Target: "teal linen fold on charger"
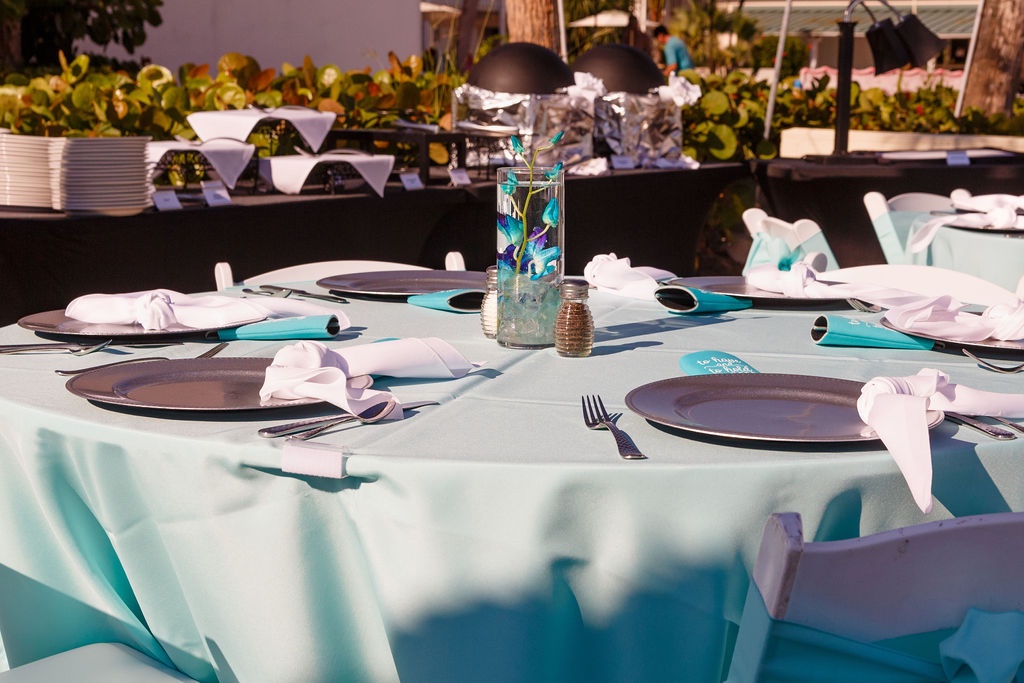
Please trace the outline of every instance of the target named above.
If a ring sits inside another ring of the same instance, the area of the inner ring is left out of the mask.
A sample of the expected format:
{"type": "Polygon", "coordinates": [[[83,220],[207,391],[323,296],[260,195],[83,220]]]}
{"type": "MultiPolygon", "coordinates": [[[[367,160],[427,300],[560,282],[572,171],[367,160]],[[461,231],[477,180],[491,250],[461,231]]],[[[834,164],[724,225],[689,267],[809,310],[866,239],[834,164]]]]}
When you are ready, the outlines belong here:
{"type": "Polygon", "coordinates": [[[812,340],[822,346],[843,346],[904,349],[929,350],[934,347],[934,341],[906,334],[886,327],[873,321],[834,315],[822,315],[815,319],[811,329],[812,340]]]}
{"type": "Polygon", "coordinates": [[[655,290],[655,298],[671,312],[678,314],[694,314],[724,312],[749,308],[753,305],[751,300],[710,292],[696,288],[677,285],[666,285],[655,290]]]}
{"type": "Polygon", "coordinates": [[[414,305],[439,310],[458,313],[480,313],[485,291],[481,289],[454,289],[409,296],[407,302],[414,305]]]}
{"type": "Polygon", "coordinates": [[[315,316],[302,316],[267,320],[217,332],[218,339],[222,341],[247,340],[281,340],[324,339],[334,338],[342,329],[336,315],[317,315],[315,316]]]}

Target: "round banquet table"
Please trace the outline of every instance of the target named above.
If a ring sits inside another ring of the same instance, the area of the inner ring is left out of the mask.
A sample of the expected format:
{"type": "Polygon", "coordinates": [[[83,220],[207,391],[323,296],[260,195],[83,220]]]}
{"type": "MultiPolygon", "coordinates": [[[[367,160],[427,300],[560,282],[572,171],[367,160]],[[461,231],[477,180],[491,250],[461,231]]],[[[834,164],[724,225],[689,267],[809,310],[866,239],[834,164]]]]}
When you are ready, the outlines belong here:
{"type": "MultiPolygon", "coordinates": [[[[762,372],[819,375],[863,381],[877,375],[910,375],[927,366],[947,371],[956,382],[996,391],[1019,391],[1018,379],[984,371],[960,355],[926,351],[818,347],[808,333],[818,311],[793,307],[687,317],[671,314],[659,304],[595,292],[590,299],[598,332],[594,354],[582,359],[560,358],[552,349],[515,352],[482,337],[477,315],[460,315],[397,303],[354,299],[343,308],[354,325],[330,345],[341,347],[392,337],[441,336],[482,367],[459,380],[379,380],[405,401],[438,399],[403,420],[338,429],[315,440],[345,457],[345,479],[283,473],[281,441],[258,438],[256,428],[296,417],[295,409],[201,414],[105,407],[69,393],[54,368],[86,367],[121,353],[193,358],[203,343],[76,356],[51,353],[0,356],[0,637],[11,667],[91,641],[122,641],[202,681],[295,683],[316,681],[715,682],[724,679],[764,521],[772,512],[799,511],[808,539],[847,538],[939,518],[1024,509],[1020,441],[999,442],[945,422],[932,430],[935,506],[928,516],[919,511],[889,454],[878,444],[769,443],[702,437],[652,425],[625,407],[624,396],[636,386],[680,375],[679,356],[690,351],[719,350],[734,353],[762,372]],[[584,428],[579,397],[598,392],[649,459],[620,460],[609,433],[584,428]]],[[[237,341],[222,356],[271,356],[287,342],[237,341]]],[[[12,325],[0,330],[0,343],[28,342],[34,334],[12,325]]]]}

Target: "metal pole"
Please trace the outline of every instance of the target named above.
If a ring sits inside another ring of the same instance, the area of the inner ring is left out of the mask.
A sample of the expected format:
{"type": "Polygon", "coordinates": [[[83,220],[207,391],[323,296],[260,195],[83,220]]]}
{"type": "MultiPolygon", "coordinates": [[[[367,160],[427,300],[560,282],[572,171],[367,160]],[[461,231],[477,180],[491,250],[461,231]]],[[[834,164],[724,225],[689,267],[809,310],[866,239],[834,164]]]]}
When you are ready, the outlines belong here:
{"type": "Polygon", "coordinates": [[[845,20],[838,22],[840,32],[838,50],[836,101],[835,136],[835,143],[833,155],[845,155],[848,150],[848,137],[849,133],[854,39],[854,29],[856,22],[845,20]]]}
{"type": "Polygon", "coordinates": [[[774,77],[770,89],[769,99],[766,111],[765,120],[764,139],[768,140],[770,135],[778,87],[781,75],[782,62],[785,49],[785,44],[789,25],[792,0],[787,0],[784,9],[775,59],[774,70],[774,77]]]}
{"type": "Polygon", "coordinates": [[[563,61],[568,62],[566,25],[565,16],[564,0],[557,0],[557,16],[559,36],[560,54],[563,61]]]}
{"type": "Polygon", "coordinates": [[[965,63],[956,105],[954,114],[957,118],[961,116],[964,103],[964,99],[976,46],[983,9],[985,5],[985,0],[979,0],[965,63]]]}

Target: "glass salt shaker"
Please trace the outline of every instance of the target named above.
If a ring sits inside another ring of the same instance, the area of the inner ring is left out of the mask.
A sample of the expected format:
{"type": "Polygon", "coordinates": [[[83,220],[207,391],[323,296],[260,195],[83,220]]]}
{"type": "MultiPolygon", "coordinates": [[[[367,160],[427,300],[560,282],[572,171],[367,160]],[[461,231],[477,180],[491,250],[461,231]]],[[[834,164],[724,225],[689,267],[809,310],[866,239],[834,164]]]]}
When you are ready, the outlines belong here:
{"type": "Polygon", "coordinates": [[[496,265],[491,265],[486,270],[486,289],[481,306],[481,327],[484,335],[488,338],[494,339],[497,333],[498,323],[497,282],[498,273],[498,269],[496,265]]]}
{"type": "Polygon", "coordinates": [[[561,304],[557,314],[555,326],[555,349],[559,355],[567,357],[585,357],[591,354],[594,338],[594,327],[593,318],[587,302],[589,291],[587,280],[567,278],[560,285],[561,304]]]}

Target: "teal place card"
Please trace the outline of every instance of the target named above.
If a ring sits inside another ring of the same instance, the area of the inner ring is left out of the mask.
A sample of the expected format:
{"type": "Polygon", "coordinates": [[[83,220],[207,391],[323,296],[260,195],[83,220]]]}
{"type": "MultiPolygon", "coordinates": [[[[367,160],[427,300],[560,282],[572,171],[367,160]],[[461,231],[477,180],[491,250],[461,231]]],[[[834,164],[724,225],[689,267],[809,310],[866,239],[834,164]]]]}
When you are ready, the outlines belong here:
{"type": "Polygon", "coordinates": [[[726,352],[710,350],[688,353],[679,359],[680,368],[688,375],[759,373],[752,366],[736,356],[726,352]]]}

